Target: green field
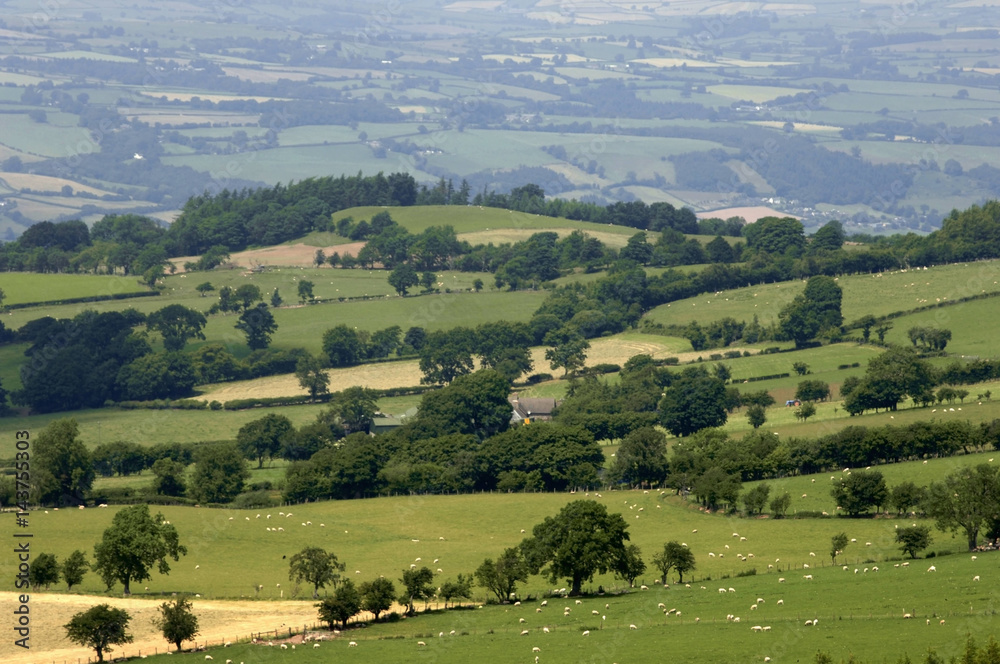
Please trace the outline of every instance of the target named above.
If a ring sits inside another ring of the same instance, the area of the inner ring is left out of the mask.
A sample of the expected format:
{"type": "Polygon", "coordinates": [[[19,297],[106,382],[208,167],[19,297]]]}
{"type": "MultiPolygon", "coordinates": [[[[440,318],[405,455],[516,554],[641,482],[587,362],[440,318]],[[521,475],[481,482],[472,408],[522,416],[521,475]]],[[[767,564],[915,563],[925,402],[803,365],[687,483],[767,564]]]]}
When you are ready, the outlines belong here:
{"type": "MultiPolygon", "coordinates": [[[[697,565],[686,586],[671,582],[670,588],[654,585],[655,570],[640,577],[651,590],[573,600],[550,599],[544,609],[537,599],[518,606],[490,606],[477,610],[440,612],[347,633],[317,649],[300,647],[299,651],[240,646],[217,652],[215,659],[249,657],[253,661],[328,661],[333,651],[368,661],[402,661],[433,654],[441,662],[466,662],[485,655],[506,663],[527,660],[538,646],[545,661],[578,662],[597,652],[616,661],[641,661],[668,640],[673,657],[686,662],[760,661],[767,655],[778,661],[806,661],[821,649],[837,659],[864,652],[863,661],[893,660],[904,651],[917,658],[930,646],[946,653],[962,646],[966,630],[974,628],[977,637],[1000,630],[993,608],[992,554],[948,556],[935,559],[936,576],[927,577],[925,560],[902,566],[893,540],[894,526],[910,523],[894,519],[744,520],[703,513],[655,491],[593,494],[410,496],[245,511],[166,507],[159,510],[177,529],[189,552],[165,575],[155,574],[135,596],[156,598],[172,592],[197,593],[203,599],[253,597],[252,585],[263,584],[262,600],[295,594],[309,602],[307,590],[288,583],[286,556],[316,542],[337,553],[350,577],[363,580],[382,574],[393,580],[412,562],[441,569],[441,580],[472,570],[483,559],[519,542],[525,531],[572,499],[595,498],[626,517],[632,537],[648,558],[667,539],[683,540],[695,554],[697,565]],[[831,535],[842,531],[855,540],[832,567],[827,552],[831,535]],[[658,603],[682,613],[665,617],[658,603]],[[770,633],[754,633],[753,625],[770,625],[770,633]],[[757,568],[757,576],[734,577],[749,568],[757,568]],[[359,642],[357,650],[347,650],[347,639],[359,642]],[[815,627],[803,627],[804,620],[820,619],[815,627]],[[739,623],[725,620],[730,614],[742,617],[739,623]],[[918,619],[904,622],[904,612],[918,619]],[[971,580],[982,573],[983,583],[971,580]]],[[[116,510],[112,508],[37,512],[33,516],[34,544],[60,558],[97,540],[116,510]]],[[[521,591],[523,597],[536,598],[566,583],[533,576],[521,591]]],[[[618,592],[622,582],[599,575],[586,588],[618,592]]],[[[935,531],[935,550],[958,552],[962,545],[935,531]]],[[[105,588],[92,572],[79,590],[100,596],[105,588]]],[[[201,653],[171,656],[182,661],[205,661],[201,653]]],[[[482,589],[475,590],[474,602],[485,600],[482,589]]]]}
{"type": "Polygon", "coordinates": [[[495,208],[443,206],[414,206],[410,207],[361,207],[351,208],[331,215],[334,223],[346,217],[352,217],[355,221],[368,220],[377,213],[388,212],[396,222],[413,234],[417,234],[432,226],[451,225],[458,234],[490,230],[513,229],[545,230],[555,228],[579,229],[585,231],[619,234],[629,237],[639,231],[633,228],[550,217],[495,208]]]}
{"type": "MultiPolygon", "coordinates": [[[[1000,261],[985,261],[976,263],[943,265],[923,270],[900,270],[873,275],[849,275],[836,278],[843,292],[842,309],[845,323],[849,323],[866,314],[881,316],[984,293],[1000,293],[1000,261]]],[[[684,325],[696,320],[701,323],[728,316],[748,322],[756,315],[763,326],[777,321],[779,312],[804,288],[804,282],[781,282],[700,295],[657,307],[645,315],[655,322],[684,325]]]]}
{"type": "MultiPolygon", "coordinates": [[[[142,285],[133,277],[122,277],[107,275],[41,274],[18,272],[0,272],[0,288],[4,293],[3,303],[7,305],[52,301],[74,298],[99,296],[104,297],[128,293],[147,292],[149,289],[142,285]]],[[[128,306],[118,303],[118,307],[128,306]]]]}

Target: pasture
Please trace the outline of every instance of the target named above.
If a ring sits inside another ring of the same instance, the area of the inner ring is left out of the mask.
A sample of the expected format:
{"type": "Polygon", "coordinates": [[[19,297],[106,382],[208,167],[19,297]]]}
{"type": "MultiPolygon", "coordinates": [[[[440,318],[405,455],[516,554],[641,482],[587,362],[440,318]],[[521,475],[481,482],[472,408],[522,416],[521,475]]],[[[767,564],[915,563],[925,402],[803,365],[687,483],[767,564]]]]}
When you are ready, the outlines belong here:
{"type": "MultiPolygon", "coordinates": [[[[845,323],[853,322],[867,313],[877,317],[979,294],[1000,292],[1000,261],[983,261],[974,263],[935,266],[924,270],[901,270],[877,274],[848,275],[836,278],[843,291],[842,309],[845,323]]],[[[659,306],[645,315],[655,322],[685,325],[695,320],[703,324],[712,320],[728,316],[748,322],[756,315],[762,325],[776,323],[781,310],[804,290],[804,283],[795,281],[758,285],[701,295],[659,306]]]]}
{"type": "MultiPolygon", "coordinates": [[[[111,296],[127,293],[147,292],[149,289],[142,285],[133,277],[122,277],[110,275],[83,275],[48,273],[44,274],[17,272],[2,272],[0,276],[0,288],[4,293],[3,303],[8,305],[51,301],[82,297],[111,296]]],[[[27,314],[29,320],[35,318],[32,308],[27,314]]],[[[126,308],[127,304],[118,302],[116,308],[126,308]]],[[[162,298],[151,298],[156,302],[162,298]]]]}
{"type": "Polygon", "coordinates": [[[415,235],[429,227],[451,225],[458,234],[507,229],[530,229],[536,231],[555,229],[574,229],[624,235],[626,239],[639,231],[633,228],[556,218],[496,208],[484,208],[476,206],[414,206],[410,207],[355,207],[332,214],[333,224],[342,219],[351,216],[355,221],[368,220],[377,213],[388,212],[396,222],[415,235]]]}
{"type": "MultiPolygon", "coordinates": [[[[840,658],[859,652],[863,661],[893,660],[904,651],[916,658],[930,645],[945,653],[961,647],[968,629],[979,635],[1000,629],[992,604],[998,581],[991,576],[993,554],[940,556],[932,562],[939,571],[927,573],[927,560],[902,567],[893,528],[910,522],[894,519],[744,519],[706,514],[672,496],[640,491],[610,491],[599,494],[504,494],[394,497],[255,510],[156,507],[176,528],[190,553],[171,565],[171,572],[134,585],[133,610],[144,611],[142,599],[162,600],[173,592],[197,593],[195,613],[201,604],[207,618],[222,606],[244,607],[217,599],[269,600],[246,603],[248,611],[272,610],[251,629],[272,629],[278,626],[267,621],[287,610],[286,626],[301,625],[309,614],[275,602],[295,596],[310,609],[309,590],[287,580],[287,557],[309,544],[335,551],[347,567],[345,575],[360,582],[382,574],[398,583],[399,572],[412,563],[441,569],[437,582],[474,569],[482,560],[518,543],[533,526],[574,498],[596,499],[627,518],[632,541],[639,545],[647,562],[668,538],[683,541],[695,552],[697,567],[681,585],[671,573],[669,589],[653,584],[659,573],[651,569],[637,581],[651,587],[621,595],[622,582],[600,575],[585,587],[593,593],[600,585],[610,594],[566,600],[551,598],[541,607],[542,595],[567,584],[533,575],[520,591],[524,604],[438,612],[348,633],[315,649],[301,646],[296,651],[239,645],[214,655],[216,659],[292,662],[328,661],[333,650],[363,661],[404,661],[432,654],[444,661],[467,662],[487,655],[505,663],[527,660],[538,646],[545,661],[576,662],[598,652],[602,661],[643,661],[644,654],[670,640],[672,657],[691,662],[754,661],[810,660],[818,649],[840,658]],[[855,540],[832,567],[828,552],[830,536],[842,531],[855,540]],[[753,625],[770,625],[769,633],[750,630],[753,625]],[[359,643],[357,650],[346,650],[348,639],[359,643]],[[665,615],[658,604],[681,613],[665,615]],[[817,626],[803,626],[804,621],[819,618],[817,626]],[[754,567],[755,576],[735,577],[754,567]],[[742,617],[739,623],[726,620],[728,614],[742,617]]],[[[90,550],[117,508],[33,512],[34,544],[62,559],[74,549],[90,550]]],[[[934,550],[960,552],[962,544],[935,530],[934,550]]],[[[105,594],[102,582],[91,572],[78,591],[99,596],[105,594]]],[[[158,639],[144,621],[134,626],[147,647],[158,639]]],[[[66,646],[60,631],[45,639],[46,649],[66,646]]],[[[204,661],[203,654],[171,656],[182,661],[204,661]]],[[[483,603],[484,590],[475,588],[473,602],[483,603]]],[[[258,617],[245,612],[241,627],[258,617]]],[[[9,655],[12,645],[4,643],[0,655],[9,655]]]]}

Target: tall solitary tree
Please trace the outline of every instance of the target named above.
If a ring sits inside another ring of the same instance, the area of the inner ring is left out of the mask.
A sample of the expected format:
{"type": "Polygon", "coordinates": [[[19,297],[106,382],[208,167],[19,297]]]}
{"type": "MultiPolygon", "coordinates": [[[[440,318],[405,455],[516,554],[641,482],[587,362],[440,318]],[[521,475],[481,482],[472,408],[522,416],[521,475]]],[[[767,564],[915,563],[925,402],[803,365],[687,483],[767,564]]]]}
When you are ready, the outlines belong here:
{"type": "Polygon", "coordinates": [[[324,369],[320,360],[309,353],[299,358],[296,364],[295,374],[301,387],[309,392],[310,398],[315,399],[320,395],[328,394],[329,390],[330,377],[324,369]]]}
{"type": "Polygon", "coordinates": [[[127,644],[133,642],[133,637],[126,631],[131,617],[125,610],[113,608],[107,604],[99,604],[86,611],[75,614],[71,620],[64,627],[70,640],[82,646],[95,649],[98,662],[103,662],[104,653],[112,651],[112,646],[127,644]]]}
{"type": "Polygon", "coordinates": [[[158,607],[161,616],[153,618],[154,625],[161,630],[164,637],[168,642],[175,644],[177,651],[181,650],[182,641],[190,640],[199,634],[198,627],[198,618],[192,613],[192,606],[187,597],[180,596],[172,602],[165,602],[158,607]]]}
{"type": "Polygon", "coordinates": [[[183,349],[189,339],[194,338],[205,340],[203,330],[208,321],[202,313],[179,304],[172,304],[152,313],[146,319],[147,328],[160,333],[163,339],[164,348],[169,351],[179,351],[183,349]]]}
{"type": "Polygon", "coordinates": [[[53,422],[40,432],[34,444],[32,483],[39,502],[45,504],[82,504],[86,492],[90,490],[95,477],[95,473],[88,450],[78,438],[79,429],[75,419],[63,419],[53,422]]]}
{"type": "Polygon", "coordinates": [[[592,579],[595,574],[616,570],[625,557],[625,544],[629,539],[627,525],[620,514],[609,514],[605,506],[591,500],[578,500],[567,504],[555,517],[548,517],[533,528],[532,537],[526,538],[520,545],[529,570],[533,573],[540,573],[544,567],[549,579],[554,583],[562,577],[571,581],[571,594],[580,595],[583,581],[592,579]]]}
{"type": "Polygon", "coordinates": [[[412,264],[407,262],[399,264],[393,269],[388,278],[388,282],[396,291],[401,296],[407,295],[409,289],[418,285],[420,281],[418,274],[412,264]]]}
{"type": "Polygon", "coordinates": [[[278,328],[273,316],[264,302],[258,302],[256,306],[245,310],[234,327],[245,334],[249,348],[253,350],[260,350],[269,347],[271,336],[278,328]]]}
{"type": "Polygon", "coordinates": [[[833,536],[831,539],[831,548],[830,553],[833,564],[836,564],[836,558],[846,547],[848,543],[848,536],[843,532],[833,536]]]}
{"type": "Polygon", "coordinates": [[[179,543],[178,533],[172,524],[166,523],[161,513],[151,516],[147,505],[134,505],[120,510],[113,518],[111,526],[104,531],[101,541],[95,545],[95,562],[92,568],[100,574],[109,589],[117,582],[123,583],[125,595],[130,595],[130,582],[135,581],[140,582],[151,578],[151,569],[155,563],[160,574],[168,574],[170,569],[167,559],[179,560],[180,555],[186,555],[188,549],[179,543]]]}
{"type": "Polygon", "coordinates": [[[318,598],[320,588],[330,585],[336,588],[340,578],[340,572],[344,571],[345,565],[339,562],[335,553],[326,551],[319,547],[306,547],[291,557],[289,564],[289,579],[293,581],[303,581],[314,586],[313,599],[318,598]]]}

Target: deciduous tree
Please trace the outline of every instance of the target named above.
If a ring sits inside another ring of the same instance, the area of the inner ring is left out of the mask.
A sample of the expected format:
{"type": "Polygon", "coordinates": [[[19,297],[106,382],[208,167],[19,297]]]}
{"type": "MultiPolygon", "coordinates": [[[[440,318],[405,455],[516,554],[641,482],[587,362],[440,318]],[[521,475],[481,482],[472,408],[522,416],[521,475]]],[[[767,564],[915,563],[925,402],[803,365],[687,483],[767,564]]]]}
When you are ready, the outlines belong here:
{"type": "Polygon", "coordinates": [[[358,614],[362,607],[363,602],[362,595],[351,579],[345,579],[339,585],[332,596],[324,598],[317,606],[320,620],[328,624],[332,630],[336,622],[340,622],[342,629],[346,629],[348,620],[358,614]]]}
{"type": "Polygon", "coordinates": [[[317,598],[321,588],[331,584],[335,589],[340,579],[340,572],[344,571],[345,565],[339,562],[335,553],[326,551],[319,547],[307,547],[292,556],[289,562],[289,579],[293,581],[304,581],[314,586],[313,598],[317,598]]]}
{"type": "Polygon", "coordinates": [[[662,551],[654,556],[653,561],[654,566],[661,572],[664,584],[667,580],[667,576],[671,569],[675,570],[678,574],[678,582],[683,584],[683,574],[696,568],[695,557],[689,548],[676,541],[670,541],[665,543],[662,551]]]}
{"type": "Polygon", "coordinates": [[[154,564],[160,574],[168,574],[170,569],[167,559],[179,560],[180,555],[186,555],[188,549],[179,543],[179,536],[173,525],[166,522],[161,513],[151,516],[147,505],[135,505],[122,509],[114,515],[111,526],[104,531],[101,541],[95,545],[95,562],[92,568],[100,574],[109,589],[118,581],[124,585],[124,594],[129,595],[131,581],[141,582],[151,577],[151,570],[154,564]]]}
{"type": "Polygon", "coordinates": [[[918,553],[930,546],[932,540],[929,526],[924,525],[899,528],[895,531],[895,541],[900,544],[900,549],[904,554],[909,555],[911,559],[915,559],[918,553]]]}
{"type": "Polygon", "coordinates": [[[525,560],[520,548],[515,547],[506,549],[495,561],[489,557],[477,568],[474,574],[478,584],[496,596],[498,602],[503,603],[516,596],[517,582],[527,582],[528,572],[525,560]]]}
{"type": "Polygon", "coordinates": [[[192,606],[187,597],[179,596],[172,602],[165,602],[158,607],[160,615],[153,618],[154,625],[160,630],[167,641],[174,644],[179,653],[183,641],[191,640],[199,634],[198,627],[198,619],[192,611],[192,606]]]}
{"type": "Polygon", "coordinates": [[[362,609],[372,613],[376,622],[378,621],[380,614],[390,609],[396,597],[396,590],[391,580],[381,577],[369,582],[362,583],[359,589],[362,597],[362,609]]]}
{"type": "Polygon", "coordinates": [[[626,523],[620,514],[609,514],[605,506],[591,500],[577,500],[568,504],[554,517],[549,517],[533,528],[532,537],[525,539],[520,545],[529,569],[534,573],[540,573],[543,569],[553,584],[560,578],[568,578],[571,583],[571,594],[580,595],[583,581],[592,579],[595,574],[614,571],[625,557],[625,544],[629,539],[626,523]]]}
{"type": "Polygon", "coordinates": [[[104,653],[111,652],[114,645],[124,645],[133,641],[133,637],[126,631],[131,617],[125,610],[113,608],[107,604],[99,604],[86,611],[75,614],[71,620],[65,626],[67,637],[72,641],[82,646],[95,649],[98,662],[103,662],[104,653]]]}

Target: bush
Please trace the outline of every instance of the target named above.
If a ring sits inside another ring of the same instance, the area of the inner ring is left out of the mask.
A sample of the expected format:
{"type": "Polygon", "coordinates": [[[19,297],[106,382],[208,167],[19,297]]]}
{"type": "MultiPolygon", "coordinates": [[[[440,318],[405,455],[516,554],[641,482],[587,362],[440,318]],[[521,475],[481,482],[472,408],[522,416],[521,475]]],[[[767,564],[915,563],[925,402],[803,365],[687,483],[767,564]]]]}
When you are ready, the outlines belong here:
{"type": "Polygon", "coordinates": [[[735,576],[736,578],[742,577],[757,576],[757,568],[749,568],[751,569],[744,570],[736,573],[735,576]]]}
{"type": "Polygon", "coordinates": [[[534,385],[543,382],[553,380],[553,375],[549,373],[537,373],[529,376],[524,382],[528,385],[534,385]]]}
{"type": "Polygon", "coordinates": [[[589,368],[589,371],[596,374],[606,374],[619,372],[621,369],[620,365],[612,363],[600,363],[589,368]]]}
{"type": "Polygon", "coordinates": [[[223,408],[223,404],[216,400],[212,400],[209,405],[209,408],[214,411],[220,410],[223,408]]]}
{"type": "Polygon", "coordinates": [[[277,501],[271,498],[269,492],[262,490],[258,490],[238,494],[230,504],[230,507],[237,509],[262,508],[274,507],[278,506],[277,501]]]}

